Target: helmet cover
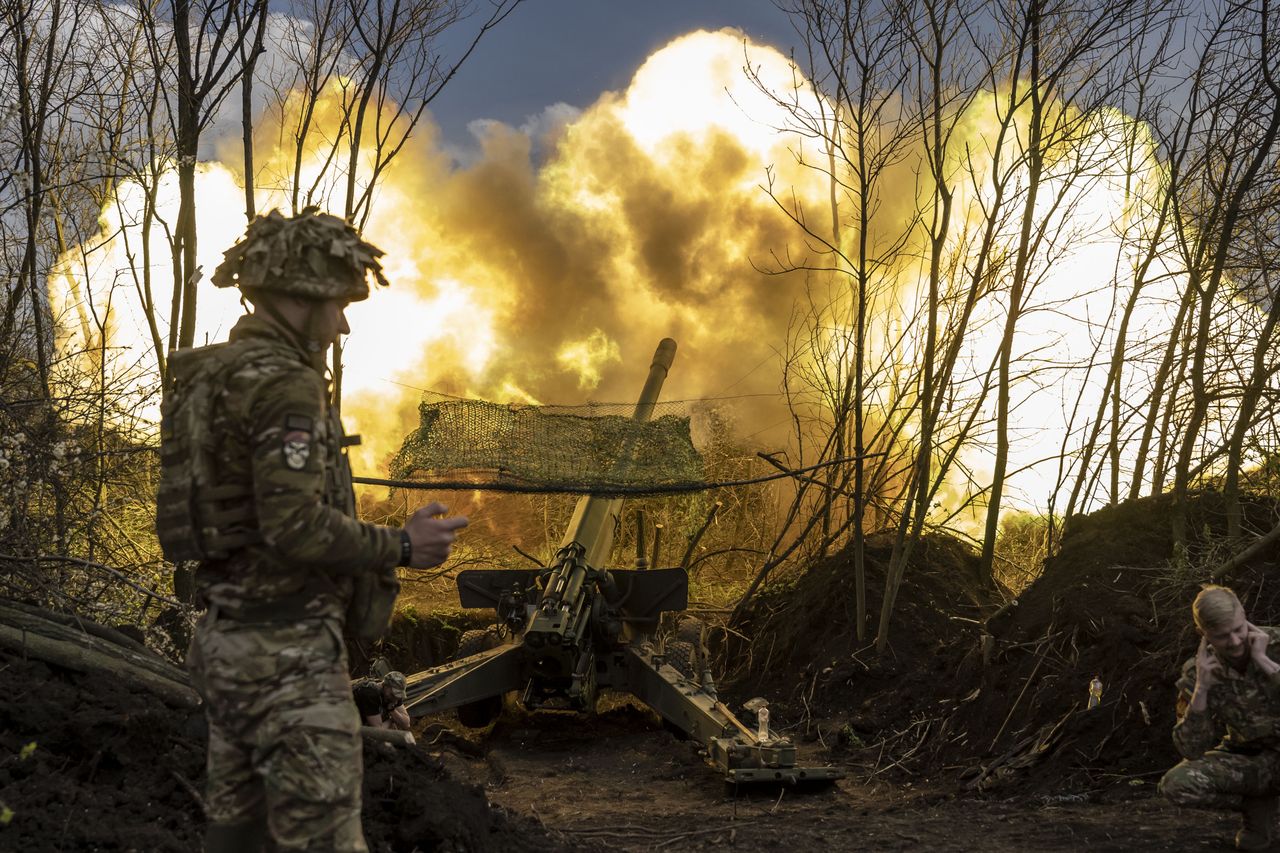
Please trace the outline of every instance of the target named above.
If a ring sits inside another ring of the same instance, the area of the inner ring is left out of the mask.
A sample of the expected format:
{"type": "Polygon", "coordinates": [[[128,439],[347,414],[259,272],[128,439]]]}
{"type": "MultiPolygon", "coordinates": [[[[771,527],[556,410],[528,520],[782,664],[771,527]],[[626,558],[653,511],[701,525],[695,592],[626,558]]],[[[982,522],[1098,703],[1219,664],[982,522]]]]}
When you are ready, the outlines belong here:
{"type": "Polygon", "coordinates": [[[355,227],[342,218],[309,207],[293,217],[286,217],[277,209],[255,218],[249,225],[243,238],[228,250],[211,278],[215,286],[265,291],[316,300],[336,298],[357,301],[367,298],[369,273],[380,286],[388,286],[379,261],[383,251],[363,240],[355,227]]]}
{"type": "Polygon", "coordinates": [[[383,686],[391,689],[396,697],[402,700],[406,699],[406,679],[403,673],[396,671],[391,671],[385,675],[382,681],[383,686]]]}

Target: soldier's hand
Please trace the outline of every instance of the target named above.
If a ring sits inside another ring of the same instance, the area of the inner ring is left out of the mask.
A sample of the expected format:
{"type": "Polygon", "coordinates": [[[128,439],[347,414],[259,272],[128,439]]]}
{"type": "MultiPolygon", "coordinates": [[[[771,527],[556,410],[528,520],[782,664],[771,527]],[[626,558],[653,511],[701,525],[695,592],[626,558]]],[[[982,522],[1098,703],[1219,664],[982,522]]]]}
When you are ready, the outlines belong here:
{"type": "Polygon", "coordinates": [[[1197,682],[1196,687],[1206,689],[1216,684],[1221,675],[1221,663],[1213,652],[1207,640],[1202,637],[1196,657],[1196,674],[1197,682]]]}
{"type": "Polygon", "coordinates": [[[1247,640],[1249,647],[1250,655],[1255,661],[1266,657],[1266,653],[1269,641],[1268,634],[1250,623],[1246,623],[1248,631],[1247,640]]]}
{"type": "Polygon", "coordinates": [[[449,557],[458,530],[468,525],[468,519],[462,516],[442,517],[448,511],[445,506],[437,502],[433,502],[415,511],[405,524],[412,546],[409,568],[431,568],[444,563],[449,557]]]}

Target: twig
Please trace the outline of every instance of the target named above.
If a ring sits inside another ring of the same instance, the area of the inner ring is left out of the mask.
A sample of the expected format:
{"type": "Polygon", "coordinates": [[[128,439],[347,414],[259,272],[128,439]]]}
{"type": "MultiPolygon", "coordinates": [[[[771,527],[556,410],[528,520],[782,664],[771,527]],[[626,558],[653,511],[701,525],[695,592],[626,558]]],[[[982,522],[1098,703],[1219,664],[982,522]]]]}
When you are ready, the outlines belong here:
{"type": "Polygon", "coordinates": [[[1218,569],[1212,574],[1211,579],[1216,582],[1220,581],[1226,578],[1242,565],[1264,550],[1270,545],[1280,539],[1280,525],[1277,525],[1270,531],[1252,544],[1229,559],[1218,569]]]}
{"type": "Polygon", "coordinates": [[[523,550],[518,546],[513,544],[511,547],[519,554],[532,562],[542,568],[546,567],[545,563],[532,555],[523,550]]]}
{"type": "Polygon", "coordinates": [[[1035,666],[1025,682],[1023,687],[993,739],[990,748],[993,749],[1021,701],[1043,662],[1048,649],[1047,643],[1052,632],[1052,622],[1044,640],[1045,645],[1038,656],[1035,666]]]}
{"type": "Polygon", "coordinates": [[[734,830],[740,826],[752,822],[745,819],[726,826],[714,827],[686,832],[674,836],[660,843],[654,845],[653,849],[659,849],[695,836],[734,830]]]}
{"type": "Polygon", "coordinates": [[[183,607],[182,603],[172,598],[153,592],[131,580],[125,575],[117,570],[99,563],[69,556],[53,555],[39,555],[31,557],[21,557],[14,555],[0,553],[0,560],[4,560],[17,563],[29,561],[44,562],[62,562],[100,570],[110,574],[144,595],[166,603],[179,608],[183,607]]]}
{"type": "Polygon", "coordinates": [[[679,565],[687,570],[690,566],[690,561],[697,546],[705,533],[714,520],[717,514],[723,505],[723,501],[715,501],[711,509],[707,515],[703,523],[699,529],[690,540],[681,560],[679,565]]]}
{"type": "Polygon", "coordinates": [[[967,783],[966,787],[970,789],[977,789],[985,779],[1029,745],[1035,740],[1033,735],[1020,740],[993,761],[990,765],[986,766],[978,776],[967,783]]]}
{"type": "Polygon", "coordinates": [[[1160,769],[1158,770],[1150,771],[1139,773],[1120,773],[1100,772],[1096,775],[1100,778],[1135,779],[1158,776],[1164,775],[1167,771],[1166,769],[1160,769]]]}
{"type": "Polygon", "coordinates": [[[1046,639],[1052,639],[1060,636],[1063,632],[1059,631],[1053,633],[1052,636],[1048,635],[1037,640],[1018,643],[1014,643],[1002,644],[1002,648],[1007,652],[1012,650],[1032,648],[1041,649],[1046,639]]]}
{"type": "Polygon", "coordinates": [[[642,838],[654,842],[653,849],[664,847],[697,835],[734,830],[741,826],[752,823],[754,819],[736,820],[732,824],[696,830],[673,832],[668,830],[652,829],[632,824],[624,824],[605,827],[591,827],[580,829],[566,828],[557,831],[561,834],[579,839],[612,839],[637,840],[642,838]]]}
{"type": "MultiPolygon", "coordinates": [[[[762,452],[756,452],[758,457],[782,472],[784,476],[790,476],[797,480],[816,486],[827,491],[832,491],[848,497],[853,497],[847,489],[837,487],[814,478],[801,475],[818,467],[831,466],[858,460],[857,456],[846,457],[826,463],[821,466],[810,466],[805,468],[795,469],[789,468],[769,454],[762,452]]],[[[883,456],[888,456],[887,452],[879,452],[877,453],[863,454],[863,458],[871,458],[883,456]]]]}
{"type": "Polygon", "coordinates": [[[171,769],[170,774],[190,795],[200,809],[202,816],[207,818],[208,814],[206,803],[203,798],[191,783],[175,769],[171,769]]]}
{"type": "MultiPolygon", "coordinates": [[[[925,723],[920,736],[915,744],[907,753],[896,759],[891,758],[890,764],[880,768],[877,762],[877,768],[867,777],[866,781],[870,781],[880,774],[896,766],[909,774],[912,773],[903,764],[908,760],[922,747],[934,719],[916,721],[915,725],[921,722],[925,723]]],[[[903,734],[910,730],[910,727],[902,733],[903,734]]]]}

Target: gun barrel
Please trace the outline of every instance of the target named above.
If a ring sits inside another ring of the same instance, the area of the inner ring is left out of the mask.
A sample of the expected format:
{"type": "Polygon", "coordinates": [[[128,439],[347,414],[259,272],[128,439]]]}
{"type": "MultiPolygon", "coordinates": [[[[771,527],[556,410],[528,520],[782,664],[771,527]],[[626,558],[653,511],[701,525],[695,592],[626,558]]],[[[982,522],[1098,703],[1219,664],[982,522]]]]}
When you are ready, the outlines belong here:
{"type": "MultiPolygon", "coordinates": [[[[580,498],[560,547],[576,542],[583,546],[585,563],[592,566],[601,566],[611,551],[616,518],[620,511],[622,500],[617,498],[607,498],[591,495],[580,498]]],[[[673,363],[677,346],[672,338],[664,338],[656,349],[646,381],[634,410],[633,419],[642,422],[650,419],[669,371],[673,363]]]]}
{"type": "MultiPolygon", "coordinates": [[[[525,638],[531,646],[558,645],[587,603],[581,594],[591,569],[603,566],[610,554],[617,520],[621,510],[622,499],[589,495],[579,499],[561,544],[557,559],[538,603],[538,611],[525,629],[525,638]]],[[[650,366],[649,373],[633,414],[633,420],[644,422],[650,418],[675,355],[676,345],[674,340],[667,338],[660,342],[650,366]]],[[[625,448],[618,463],[625,466],[628,454],[625,448]]]]}
{"type": "Polygon", "coordinates": [[[674,360],[676,349],[676,342],[670,338],[664,338],[659,344],[655,352],[649,373],[632,417],[638,421],[647,421],[651,416],[662,387],[674,360]]]}

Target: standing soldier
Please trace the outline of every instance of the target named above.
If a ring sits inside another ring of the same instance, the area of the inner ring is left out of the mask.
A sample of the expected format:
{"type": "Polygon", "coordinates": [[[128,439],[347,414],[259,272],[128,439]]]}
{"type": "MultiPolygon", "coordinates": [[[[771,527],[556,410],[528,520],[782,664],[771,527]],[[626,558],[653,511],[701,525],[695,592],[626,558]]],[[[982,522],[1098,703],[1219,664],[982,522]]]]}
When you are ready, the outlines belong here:
{"type": "Polygon", "coordinates": [[[254,311],[238,320],[226,343],[173,353],[162,411],[161,483],[157,499],[157,531],[169,559],[198,561],[195,587],[206,612],[195,629],[187,664],[205,705],[209,728],[206,850],[246,853],[273,846],[283,851],[367,851],[360,824],[362,757],[358,714],[352,699],[343,634],[350,617],[367,633],[369,588],[384,620],[396,590],[395,566],[426,568],[444,563],[465,517],[441,518],[446,508],[435,502],[417,511],[401,530],[357,521],[341,425],[331,406],[324,356],[338,335],[349,332],[343,309],[369,295],[368,275],[385,285],[378,258],[382,254],[344,220],[309,209],[288,219],[276,211],[255,219],[215,272],[212,282],[219,287],[237,286],[254,311]]]}
{"type": "Polygon", "coordinates": [[[1280,665],[1267,654],[1270,645],[1280,646],[1280,628],[1252,626],[1235,594],[1228,587],[1207,586],[1197,596],[1192,605],[1194,621],[1202,637],[1196,655],[1184,664],[1179,682],[1178,721],[1173,730],[1174,744],[1185,759],[1165,774],[1160,783],[1160,791],[1177,805],[1237,810],[1243,812],[1243,825],[1235,839],[1237,850],[1262,850],[1271,846],[1280,788],[1280,665]]]}

